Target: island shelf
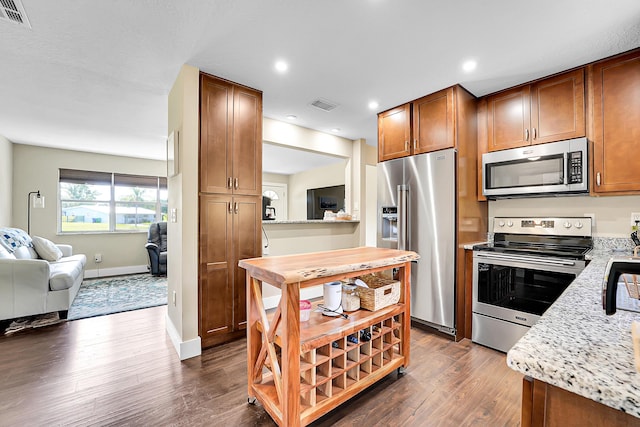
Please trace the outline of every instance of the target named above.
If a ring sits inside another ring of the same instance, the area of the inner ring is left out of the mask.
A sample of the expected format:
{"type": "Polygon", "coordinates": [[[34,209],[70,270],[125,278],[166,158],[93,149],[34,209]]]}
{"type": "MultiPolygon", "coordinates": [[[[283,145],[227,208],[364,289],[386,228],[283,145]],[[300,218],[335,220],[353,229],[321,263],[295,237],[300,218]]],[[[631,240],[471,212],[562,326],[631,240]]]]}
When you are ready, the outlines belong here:
{"type": "Polygon", "coordinates": [[[257,399],[279,426],[307,425],[395,370],[402,369],[409,365],[410,319],[410,263],[420,257],[413,252],[367,247],[289,256],[249,259],[240,261],[239,266],[247,270],[247,309],[248,319],[247,338],[248,394],[250,401],[257,399]],[[308,322],[299,322],[299,296],[301,288],[396,268],[401,285],[400,302],[375,311],[360,310],[348,313],[348,318],[323,316],[314,312],[308,322]],[[282,292],[280,302],[273,312],[267,314],[262,303],[261,285],[263,281],[280,288],[282,292]]]}

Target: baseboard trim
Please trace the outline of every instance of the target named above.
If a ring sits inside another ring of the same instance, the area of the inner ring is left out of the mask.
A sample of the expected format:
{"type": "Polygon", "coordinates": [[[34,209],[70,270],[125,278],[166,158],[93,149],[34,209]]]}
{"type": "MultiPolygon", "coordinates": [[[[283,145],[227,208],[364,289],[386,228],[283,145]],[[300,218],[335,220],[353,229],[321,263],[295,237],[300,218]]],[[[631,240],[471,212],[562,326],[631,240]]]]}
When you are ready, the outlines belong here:
{"type": "Polygon", "coordinates": [[[85,270],[84,278],[95,278],[113,276],[132,274],[145,273],[149,272],[148,266],[146,265],[137,265],[120,267],[116,267],[100,269],[85,270]]]}
{"type": "MultiPolygon", "coordinates": [[[[323,286],[312,286],[314,287],[304,288],[300,290],[300,299],[311,299],[321,297],[323,296],[323,286]]],[[[278,304],[280,300],[280,295],[276,295],[272,296],[263,298],[263,303],[266,309],[270,309],[275,308],[278,304]]]]}
{"type": "Polygon", "coordinates": [[[197,338],[187,341],[181,341],[181,337],[167,313],[166,315],[166,331],[181,361],[184,360],[201,355],[201,340],[199,336],[197,338]]]}

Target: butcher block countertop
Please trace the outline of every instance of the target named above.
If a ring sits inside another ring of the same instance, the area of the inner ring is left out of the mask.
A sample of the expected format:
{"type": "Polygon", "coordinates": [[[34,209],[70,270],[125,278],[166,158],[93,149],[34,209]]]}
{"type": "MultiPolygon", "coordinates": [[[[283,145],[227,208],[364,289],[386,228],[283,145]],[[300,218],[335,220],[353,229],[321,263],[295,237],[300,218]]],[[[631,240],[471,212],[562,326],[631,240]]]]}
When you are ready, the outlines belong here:
{"type": "Polygon", "coordinates": [[[354,248],[306,254],[266,257],[240,260],[238,265],[245,269],[251,276],[278,287],[282,287],[291,284],[306,286],[317,285],[316,279],[343,274],[347,277],[351,273],[358,271],[382,269],[386,267],[416,260],[420,258],[415,252],[369,247],[354,248]]]}
{"type": "Polygon", "coordinates": [[[634,353],[631,335],[632,320],[640,320],[640,313],[618,310],[613,316],[607,316],[602,307],[602,286],[606,265],[611,256],[620,255],[607,248],[598,248],[590,253],[591,262],[523,338],[514,345],[507,354],[507,363],[509,367],[531,377],[640,418],[640,374],[635,370],[634,353]]]}

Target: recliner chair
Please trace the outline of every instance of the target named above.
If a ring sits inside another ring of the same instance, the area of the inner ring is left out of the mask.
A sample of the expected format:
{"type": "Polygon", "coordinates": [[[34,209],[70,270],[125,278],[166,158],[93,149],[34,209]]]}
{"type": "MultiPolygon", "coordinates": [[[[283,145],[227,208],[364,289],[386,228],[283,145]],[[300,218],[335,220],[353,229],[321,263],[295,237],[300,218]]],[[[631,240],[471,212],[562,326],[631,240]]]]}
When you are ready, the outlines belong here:
{"type": "Polygon", "coordinates": [[[148,252],[150,265],[150,271],[152,275],[157,276],[167,275],[167,222],[157,222],[150,225],[148,236],[148,242],[145,246],[148,252]]]}

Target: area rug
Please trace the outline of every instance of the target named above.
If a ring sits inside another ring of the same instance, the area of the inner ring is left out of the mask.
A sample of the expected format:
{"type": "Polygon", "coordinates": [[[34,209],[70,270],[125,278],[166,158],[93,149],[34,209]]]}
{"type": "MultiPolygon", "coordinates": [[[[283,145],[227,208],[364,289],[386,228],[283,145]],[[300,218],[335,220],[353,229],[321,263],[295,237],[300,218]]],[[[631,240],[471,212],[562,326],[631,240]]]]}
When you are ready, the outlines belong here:
{"type": "Polygon", "coordinates": [[[59,323],[63,321],[59,316],[58,312],[52,312],[54,313],[49,313],[20,318],[13,320],[5,330],[4,335],[10,335],[17,332],[32,328],[37,328],[51,325],[59,323]]]}
{"type": "Polygon", "coordinates": [[[73,303],[68,313],[68,320],[73,320],[163,305],[167,305],[167,281],[166,277],[153,276],[148,273],[95,279],[88,279],[83,282],[73,303]]]}

